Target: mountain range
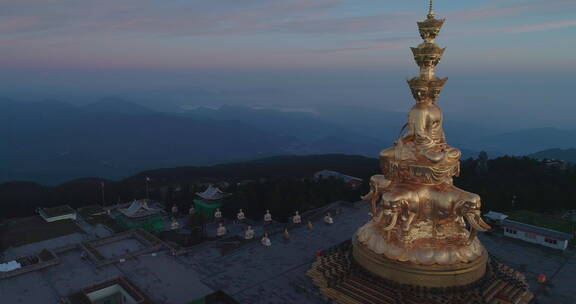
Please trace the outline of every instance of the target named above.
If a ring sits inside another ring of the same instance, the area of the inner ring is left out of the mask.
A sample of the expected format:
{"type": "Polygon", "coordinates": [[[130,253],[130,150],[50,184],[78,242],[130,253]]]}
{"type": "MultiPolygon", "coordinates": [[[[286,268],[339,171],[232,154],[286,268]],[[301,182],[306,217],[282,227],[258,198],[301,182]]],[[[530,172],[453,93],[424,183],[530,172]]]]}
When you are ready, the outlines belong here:
{"type": "Polygon", "coordinates": [[[550,149],[542,151],[536,153],[530,154],[529,157],[539,159],[546,159],[553,160],[551,159],[560,160],[576,164],[576,149],[550,149]]]}
{"type": "MultiPolygon", "coordinates": [[[[324,107],[309,111],[289,111],[282,109],[266,109],[243,106],[223,106],[217,109],[201,107],[179,113],[158,112],[120,98],[105,98],[98,102],[79,106],[55,100],[28,103],[0,99],[0,182],[19,180],[25,180],[54,185],[74,178],[94,176],[111,179],[120,179],[147,169],[186,166],[201,166],[281,155],[341,153],[375,157],[381,149],[390,146],[398,136],[407,115],[403,113],[358,107],[324,107]]],[[[504,132],[492,128],[450,119],[444,123],[449,143],[463,151],[463,158],[476,157],[479,151],[486,150],[492,158],[505,154],[523,155],[554,148],[570,148],[576,137],[576,130],[538,129],[504,132]]]]}

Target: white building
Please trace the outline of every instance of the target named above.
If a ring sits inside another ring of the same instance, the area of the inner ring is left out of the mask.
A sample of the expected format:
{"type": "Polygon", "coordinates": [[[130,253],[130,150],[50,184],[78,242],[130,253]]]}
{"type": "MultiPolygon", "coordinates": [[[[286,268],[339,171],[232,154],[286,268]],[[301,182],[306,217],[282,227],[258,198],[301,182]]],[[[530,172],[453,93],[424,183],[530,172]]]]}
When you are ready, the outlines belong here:
{"type": "Polygon", "coordinates": [[[518,239],[552,248],[564,250],[567,249],[568,241],[574,237],[570,234],[561,232],[545,228],[535,226],[527,224],[506,219],[504,219],[501,225],[504,230],[504,235],[509,237],[518,239]]]}
{"type": "Polygon", "coordinates": [[[315,173],[314,176],[315,180],[334,178],[340,180],[348,184],[353,187],[356,187],[362,184],[363,180],[360,178],[355,177],[343,174],[339,172],[328,170],[322,170],[315,173]]]}
{"type": "Polygon", "coordinates": [[[47,222],[53,222],[68,219],[75,220],[77,219],[77,215],[76,211],[67,205],[60,206],[49,208],[40,208],[37,210],[39,215],[47,222]]]}

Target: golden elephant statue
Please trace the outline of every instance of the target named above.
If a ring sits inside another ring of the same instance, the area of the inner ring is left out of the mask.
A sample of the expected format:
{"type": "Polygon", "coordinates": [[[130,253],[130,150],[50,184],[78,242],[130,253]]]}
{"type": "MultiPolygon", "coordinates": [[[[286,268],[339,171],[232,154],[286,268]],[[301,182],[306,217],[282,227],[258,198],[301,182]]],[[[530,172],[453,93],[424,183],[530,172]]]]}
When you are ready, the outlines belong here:
{"type": "Polygon", "coordinates": [[[412,223],[416,218],[427,219],[431,219],[436,224],[441,224],[453,221],[459,221],[464,225],[464,218],[471,227],[470,240],[472,240],[477,231],[485,231],[492,228],[482,220],[480,211],[481,203],[480,196],[460,189],[450,184],[431,185],[413,184],[390,184],[381,195],[381,203],[375,221],[381,224],[384,231],[392,230],[399,221],[403,231],[409,231],[412,223]]]}
{"type": "Polygon", "coordinates": [[[375,175],[370,178],[370,192],[360,198],[364,199],[370,202],[370,211],[372,216],[375,217],[377,214],[377,203],[381,198],[382,195],[386,189],[391,183],[391,181],[387,179],[384,175],[375,175]]]}

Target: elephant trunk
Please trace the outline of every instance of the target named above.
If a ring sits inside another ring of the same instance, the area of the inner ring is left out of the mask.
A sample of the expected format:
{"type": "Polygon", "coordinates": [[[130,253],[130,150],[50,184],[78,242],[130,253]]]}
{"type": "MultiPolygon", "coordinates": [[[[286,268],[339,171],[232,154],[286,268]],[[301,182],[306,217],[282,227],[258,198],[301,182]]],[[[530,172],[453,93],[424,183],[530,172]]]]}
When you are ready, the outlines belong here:
{"type": "Polygon", "coordinates": [[[391,220],[388,226],[384,227],[383,230],[386,231],[392,230],[396,225],[398,217],[398,212],[394,212],[391,220]]]}
{"type": "Polygon", "coordinates": [[[361,199],[364,200],[371,200],[374,195],[374,191],[373,190],[369,190],[371,191],[365,195],[361,196],[361,199]]]}

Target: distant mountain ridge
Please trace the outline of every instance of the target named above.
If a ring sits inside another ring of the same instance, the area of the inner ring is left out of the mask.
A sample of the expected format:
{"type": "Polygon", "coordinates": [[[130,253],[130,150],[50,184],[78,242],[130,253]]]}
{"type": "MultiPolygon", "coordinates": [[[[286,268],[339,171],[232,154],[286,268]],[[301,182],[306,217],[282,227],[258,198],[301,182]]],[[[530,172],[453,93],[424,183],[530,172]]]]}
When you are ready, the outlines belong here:
{"type": "Polygon", "coordinates": [[[576,165],[576,149],[550,149],[548,150],[542,151],[528,155],[529,157],[539,159],[551,159],[560,160],[568,162],[575,163],[576,165]]]}
{"type": "Polygon", "coordinates": [[[80,109],[90,112],[111,113],[133,114],[136,115],[151,114],[156,112],[151,109],[144,106],[115,97],[106,97],[97,102],[91,103],[85,105],[80,107],[80,109]]]}
{"type": "Polygon", "coordinates": [[[53,184],[74,178],[86,176],[101,176],[107,178],[121,178],[148,168],[185,165],[183,164],[214,164],[224,161],[241,160],[285,153],[283,146],[292,140],[248,125],[240,121],[226,122],[173,115],[155,112],[138,114],[130,114],[87,110],[83,108],[53,102],[31,103],[0,103],[0,152],[0,180],[31,180],[49,184],[53,184]]]}
{"type": "Polygon", "coordinates": [[[567,149],[576,148],[576,129],[561,129],[550,127],[546,128],[540,128],[512,131],[478,139],[484,144],[485,149],[499,150],[509,154],[518,155],[526,155],[549,149],[567,149]]]}
{"type": "MultiPolygon", "coordinates": [[[[77,106],[56,100],[28,103],[0,100],[0,181],[27,180],[53,185],[76,178],[95,176],[111,179],[120,179],[150,168],[209,165],[227,162],[242,161],[277,155],[297,155],[339,153],[376,157],[381,149],[391,146],[398,137],[401,127],[406,119],[406,114],[382,110],[358,107],[323,107],[311,112],[294,112],[270,109],[257,109],[246,106],[223,106],[217,109],[200,107],[180,113],[161,113],[119,98],[109,97],[92,104],[77,106]]],[[[485,127],[449,119],[445,124],[448,143],[462,150],[462,158],[476,157],[480,151],[488,151],[490,158],[505,154],[522,155],[553,148],[571,148],[570,144],[576,142],[576,130],[558,130],[550,128],[514,131],[504,133],[485,127]]]]}

